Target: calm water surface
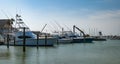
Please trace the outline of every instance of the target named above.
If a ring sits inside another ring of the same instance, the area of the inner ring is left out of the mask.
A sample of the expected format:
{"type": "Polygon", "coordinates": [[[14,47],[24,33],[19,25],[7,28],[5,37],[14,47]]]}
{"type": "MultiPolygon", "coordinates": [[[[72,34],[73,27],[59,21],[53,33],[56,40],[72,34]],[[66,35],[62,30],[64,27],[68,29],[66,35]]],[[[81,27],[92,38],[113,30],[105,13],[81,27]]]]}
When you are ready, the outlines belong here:
{"type": "Polygon", "coordinates": [[[6,46],[0,46],[0,64],[120,64],[120,40],[109,40],[107,41],[102,42],[86,43],[80,43],[70,44],[60,45],[53,47],[39,47],[38,49],[35,47],[26,47],[26,52],[24,53],[23,54],[22,47],[18,46],[10,46],[10,47],[8,50],[6,46]]]}

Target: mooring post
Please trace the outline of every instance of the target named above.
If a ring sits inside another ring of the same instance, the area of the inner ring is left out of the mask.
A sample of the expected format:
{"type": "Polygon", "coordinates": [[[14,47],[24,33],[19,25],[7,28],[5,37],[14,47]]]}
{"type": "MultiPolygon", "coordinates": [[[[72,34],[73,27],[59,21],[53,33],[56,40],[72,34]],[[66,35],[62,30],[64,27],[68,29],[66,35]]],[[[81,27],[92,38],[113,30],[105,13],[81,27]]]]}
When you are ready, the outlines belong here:
{"type": "Polygon", "coordinates": [[[6,41],[6,40],[5,36],[4,39],[4,45],[6,41]]]}
{"type": "Polygon", "coordinates": [[[13,40],[14,38],[14,47],[16,44],[16,40],[14,36],[13,40]]]}
{"type": "Polygon", "coordinates": [[[57,37],[56,40],[56,44],[59,45],[59,39],[58,41],[59,37],[57,37]]]}
{"type": "Polygon", "coordinates": [[[45,33],[45,47],[47,44],[47,35],[45,33]]]}
{"type": "Polygon", "coordinates": [[[25,26],[23,29],[23,52],[25,52],[26,51],[25,46],[26,42],[25,33],[25,26]]]}
{"type": "Polygon", "coordinates": [[[86,41],[86,37],[84,36],[83,42],[85,43],[86,41]]]}
{"type": "Polygon", "coordinates": [[[7,48],[9,48],[9,35],[7,33],[7,48]]]}
{"type": "Polygon", "coordinates": [[[39,38],[39,34],[37,34],[37,48],[38,50],[38,46],[39,38]]]}

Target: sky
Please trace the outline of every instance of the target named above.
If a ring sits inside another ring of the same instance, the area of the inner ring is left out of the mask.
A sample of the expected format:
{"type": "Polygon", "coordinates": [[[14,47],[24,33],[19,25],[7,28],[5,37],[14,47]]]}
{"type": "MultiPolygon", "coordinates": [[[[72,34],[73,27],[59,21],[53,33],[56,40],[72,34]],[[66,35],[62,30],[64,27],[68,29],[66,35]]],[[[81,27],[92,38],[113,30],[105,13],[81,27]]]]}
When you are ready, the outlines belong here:
{"type": "Polygon", "coordinates": [[[91,35],[97,35],[99,31],[103,31],[101,32],[105,35],[120,35],[120,0],[0,0],[0,19],[7,18],[15,18],[16,13],[21,15],[24,22],[29,26],[31,30],[37,31],[41,31],[44,25],[47,24],[47,25],[44,31],[45,32],[61,31],[61,27],[63,27],[65,31],[72,30],[72,26],[75,25],[87,33],[91,35]]]}

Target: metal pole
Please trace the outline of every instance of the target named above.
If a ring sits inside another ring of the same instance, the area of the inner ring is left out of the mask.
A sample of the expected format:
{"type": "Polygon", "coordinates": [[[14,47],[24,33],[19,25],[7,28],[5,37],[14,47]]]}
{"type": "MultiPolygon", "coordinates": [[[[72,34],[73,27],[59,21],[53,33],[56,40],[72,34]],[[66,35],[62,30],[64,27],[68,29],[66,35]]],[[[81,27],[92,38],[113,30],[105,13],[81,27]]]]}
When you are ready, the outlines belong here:
{"type": "Polygon", "coordinates": [[[73,25],[73,34],[75,34],[75,25],[73,25]]]}
{"type": "Polygon", "coordinates": [[[37,50],[38,48],[38,44],[39,38],[39,34],[37,34],[37,50]]]}
{"type": "Polygon", "coordinates": [[[5,36],[4,39],[4,45],[6,41],[6,40],[5,36]]]}
{"type": "Polygon", "coordinates": [[[25,52],[26,51],[25,46],[26,41],[25,34],[25,26],[23,29],[23,52],[25,52]]]}
{"type": "Polygon", "coordinates": [[[15,37],[14,36],[14,47],[16,44],[15,45],[16,41],[15,37]]]}
{"type": "Polygon", "coordinates": [[[9,35],[7,33],[7,48],[9,48],[9,35]]]}
{"type": "Polygon", "coordinates": [[[56,38],[56,42],[58,46],[59,44],[59,38],[60,37],[56,38]]]}
{"type": "Polygon", "coordinates": [[[45,47],[47,44],[47,35],[45,33],[45,47]]]}

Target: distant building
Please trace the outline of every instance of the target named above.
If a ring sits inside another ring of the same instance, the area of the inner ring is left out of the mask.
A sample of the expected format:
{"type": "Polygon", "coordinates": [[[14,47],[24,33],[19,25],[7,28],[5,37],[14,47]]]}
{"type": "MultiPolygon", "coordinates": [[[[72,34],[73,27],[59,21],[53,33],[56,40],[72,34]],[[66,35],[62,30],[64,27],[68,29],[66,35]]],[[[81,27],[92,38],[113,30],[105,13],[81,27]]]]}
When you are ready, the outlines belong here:
{"type": "Polygon", "coordinates": [[[0,19],[0,33],[2,36],[6,36],[8,34],[12,32],[12,25],[14,20],[12,19],[0,19]]]}

